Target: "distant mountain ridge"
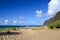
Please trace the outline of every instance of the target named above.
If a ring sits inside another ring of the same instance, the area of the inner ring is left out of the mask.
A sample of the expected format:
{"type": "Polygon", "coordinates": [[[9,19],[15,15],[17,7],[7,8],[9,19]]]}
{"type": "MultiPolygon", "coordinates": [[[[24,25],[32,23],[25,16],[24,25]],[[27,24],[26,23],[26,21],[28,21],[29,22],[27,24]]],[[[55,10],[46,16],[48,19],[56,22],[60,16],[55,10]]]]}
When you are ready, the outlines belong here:
{"type": "Polygon", "coordinates": [[[59,21],[60,19],[60,11],[58,12],[57,13],[54,17],[53,17],[46,21],[45,21],[43,25],[49,25],[54,22],[57,21],[59,21]]]}

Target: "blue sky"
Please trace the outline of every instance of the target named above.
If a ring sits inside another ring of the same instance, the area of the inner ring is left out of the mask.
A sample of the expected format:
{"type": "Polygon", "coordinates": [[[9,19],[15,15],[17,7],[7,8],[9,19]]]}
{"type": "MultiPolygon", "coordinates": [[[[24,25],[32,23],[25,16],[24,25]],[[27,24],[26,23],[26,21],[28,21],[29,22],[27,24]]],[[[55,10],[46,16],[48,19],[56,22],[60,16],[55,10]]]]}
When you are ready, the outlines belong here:
{"type": "Polygon", "coordinates": [[[47,12],[49,8],[48,7],[48,3],[52,0],[0,0],[0,25],[14,25],[12,24],[19,25],[41,25],[47,20],[51,17],[49,16],[44,16],[42,15],[47,15],[47,12]]]}

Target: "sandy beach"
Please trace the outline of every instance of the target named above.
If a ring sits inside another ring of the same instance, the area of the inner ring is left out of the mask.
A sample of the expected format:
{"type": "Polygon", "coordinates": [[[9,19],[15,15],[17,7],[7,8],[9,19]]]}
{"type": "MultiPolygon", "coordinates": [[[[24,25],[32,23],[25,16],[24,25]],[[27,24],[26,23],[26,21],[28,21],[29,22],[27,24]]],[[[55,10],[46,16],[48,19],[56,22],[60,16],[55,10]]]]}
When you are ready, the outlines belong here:
{"type": "Polygon", "coordinates": [[[45,29],[37,30],[25,29],[19,29],[16,31],[10,31],[13,32],[19,32],[21,34],[17,34],[7,35],[0,35],[0,40],[60,40],[60,29],[55,30],[45,29]]]}

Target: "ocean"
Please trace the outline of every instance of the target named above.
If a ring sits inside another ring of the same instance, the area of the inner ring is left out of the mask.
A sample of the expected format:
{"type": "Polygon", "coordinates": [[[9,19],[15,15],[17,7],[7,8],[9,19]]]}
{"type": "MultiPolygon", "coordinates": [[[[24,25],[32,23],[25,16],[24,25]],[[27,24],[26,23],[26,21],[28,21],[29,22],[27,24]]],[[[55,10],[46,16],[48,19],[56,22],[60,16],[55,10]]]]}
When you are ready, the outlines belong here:
{"type": "Polygon", "coordinates": [[[9,28],[13,28],[11,27],[16,28],[26,28],[37,27],[41,27],[41,25],[0,25],[0,29],[9,28]]]}

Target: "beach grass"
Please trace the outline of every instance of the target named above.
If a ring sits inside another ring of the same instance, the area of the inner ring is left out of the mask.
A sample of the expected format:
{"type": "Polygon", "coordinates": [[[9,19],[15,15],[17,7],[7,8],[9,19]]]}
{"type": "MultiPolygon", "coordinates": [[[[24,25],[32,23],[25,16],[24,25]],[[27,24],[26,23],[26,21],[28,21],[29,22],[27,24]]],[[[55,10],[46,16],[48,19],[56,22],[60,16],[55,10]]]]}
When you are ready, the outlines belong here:
{"type": "Polygon", "coordinates": [[[0,32],[4,32],[12,30],[16,30],[16,28],[12,27],[13,28],[8,28],[0,29],[0,32]]]}
{"type": "Polygon", "coordinates": [[[35,27],[30,29],[34,30],[40,30],[44,28],[42,27],[35,27]]]}

